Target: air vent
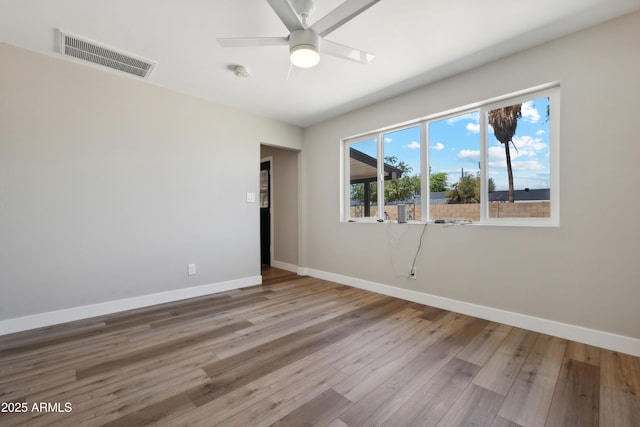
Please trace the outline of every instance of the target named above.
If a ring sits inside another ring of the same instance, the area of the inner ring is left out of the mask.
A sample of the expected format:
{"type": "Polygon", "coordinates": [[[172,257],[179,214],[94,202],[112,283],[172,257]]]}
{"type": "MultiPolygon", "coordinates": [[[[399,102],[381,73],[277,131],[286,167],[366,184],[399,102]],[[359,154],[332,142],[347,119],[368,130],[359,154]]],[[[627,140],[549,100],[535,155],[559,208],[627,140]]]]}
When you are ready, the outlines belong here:
{"type": "Polygon", "coordinates": [[[156,64],[155,62],[123,52],[120,52],[112,48],[69,34],[60,31],[60,50],[63,55],[70,56],[86,61],[123,72],[145,78],[150,74],[156,64]]]}

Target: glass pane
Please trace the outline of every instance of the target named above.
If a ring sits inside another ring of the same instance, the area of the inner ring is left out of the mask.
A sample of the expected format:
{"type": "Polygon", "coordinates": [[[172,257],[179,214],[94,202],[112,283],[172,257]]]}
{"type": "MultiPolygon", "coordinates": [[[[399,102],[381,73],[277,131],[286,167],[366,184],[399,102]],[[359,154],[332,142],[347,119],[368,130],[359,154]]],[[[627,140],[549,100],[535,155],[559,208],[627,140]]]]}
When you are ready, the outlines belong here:
{"type": "Polygon", "coordinates": [[[429,137],[429,184],[430,192],[429,205],[430,219],[480,221],[480,139],[479,112],[475,111],[429,123],[428,133],[429,137]]]}
{"type": "Polygon", "coordinates": [[[544,97],[492,110],[488,114],[487,156],[488,176],[494,183],[494,191],[489,192],[489,218],[550,218],[550,198],[549,99],[544,97]]]}
{"type": "Polygon", "coordinates": [[[420,219],[420,154],[420,125],[383,134],[384,166],[384,217],[388,220],[398,220],[398,205],[406,205],[406,217],[401,218],[402,221],[420,219]]]}
{"type": "Polygon", "coordinates": [[[368,140],[355,143],[349,145],[350,155],[349,163],[350,179],[350,217],[354,218],[361,217],[377,217],[377,161],[378,157],[377,142],[375,139],[368,140]]]}
{"type": "Polygon", "coordinates": [[[269,208],[269,172],[266,170],[260,170],[260,208],[269,208]]]}

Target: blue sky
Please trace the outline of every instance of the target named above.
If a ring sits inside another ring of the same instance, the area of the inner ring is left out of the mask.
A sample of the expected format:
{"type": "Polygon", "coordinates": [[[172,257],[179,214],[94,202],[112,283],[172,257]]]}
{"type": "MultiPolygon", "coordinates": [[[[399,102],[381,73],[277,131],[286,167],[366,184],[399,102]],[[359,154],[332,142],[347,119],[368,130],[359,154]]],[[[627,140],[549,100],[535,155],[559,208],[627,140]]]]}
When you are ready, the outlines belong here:
{"type": "MultiPolygon", "coordinates": [[[[532,188],[530,189],[549,188],[550,175],[549,150],[549,123],[546,118],[548,101],[546,97],[523,103],[522,112],[513,141],[517,150],[511,146],[511,155],[515,189],[532,188]]],[[[479,114],[475,112],[429,123],[429,148],[431,173],[446,172],[449,176],[449,184],[460,179],[462,168],[465,173],[476,174],[479,170],[480,151],[479,114]]],[[[420,137],[419,126],[384,134],[384,156],[395,156],[413,168],[413,174],[420,172],[420,137]]],[[[488,174],[495,182],[497,190],[507,190],[508,186],[504,147],[493,135],[493,131],[489,126],[488,153],[488,174]]],[[[357,144],[353,147],[375,157],[375,141],[357,144]]]]}

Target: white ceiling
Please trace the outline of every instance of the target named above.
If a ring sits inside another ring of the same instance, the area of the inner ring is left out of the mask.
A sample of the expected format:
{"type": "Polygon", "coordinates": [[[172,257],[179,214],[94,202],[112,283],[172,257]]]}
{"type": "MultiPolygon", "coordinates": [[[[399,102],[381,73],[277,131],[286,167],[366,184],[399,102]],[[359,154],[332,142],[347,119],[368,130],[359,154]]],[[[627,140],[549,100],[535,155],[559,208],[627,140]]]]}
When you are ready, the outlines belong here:
{"type": "MultiPolygon", "coordinates": [[[[264,0],[0,0],[0,41],[42,53],[59,56],[56,46],[56,28],[158,62],[148,80],[157,85],[268,117],[305,127],[371,103],[626,13],[640,9],[640,0],[547,0],[525,1],[489,0],[383,0],[329,35],[327,39],[377,54],[372,64],[364,65],[324,55],[318,66],[310,69],[293,68],[287,81],[289,63],[287,47],[223,48],[216,43],[216,37],[285,36],[289,32],[264,0]],[[246,66],[250,72],[249,78],[237,78],[228,67],[236,64],[246,66]]],[[[339,5],[343,0],[316,0],[316,10],[309,20],[310,25],[339,5]]]]}

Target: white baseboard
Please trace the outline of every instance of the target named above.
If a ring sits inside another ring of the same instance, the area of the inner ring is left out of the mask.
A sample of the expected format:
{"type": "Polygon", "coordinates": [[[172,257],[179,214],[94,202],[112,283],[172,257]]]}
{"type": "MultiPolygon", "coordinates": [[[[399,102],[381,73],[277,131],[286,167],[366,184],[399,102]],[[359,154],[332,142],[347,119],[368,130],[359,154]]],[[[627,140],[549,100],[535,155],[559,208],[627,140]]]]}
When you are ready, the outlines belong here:
{"type": "Polygon", "coordinates": [[[509,325],[574,341],[640,357],[640,339],[564,323],[470,303],[405,289],[365,280],[307,268],[300,268],[297,274],[306,275],[410,301],[509,325]]]}
{"type": "Polygon", "coordinates": [[[271,262],[271,266],[277,268],[292,272],[297,273],[298,269],[298,266],[291,264],[274,260],[271,262]]]}
{"type": "Polygon", "coordinates": [[[0,335],[8,334],[78,320],[139,308],[201,296],[261,284],[262,276],[252,276],[239,279],[169,291],[136,297],[54,311],[0,321],[0,335]]]}

